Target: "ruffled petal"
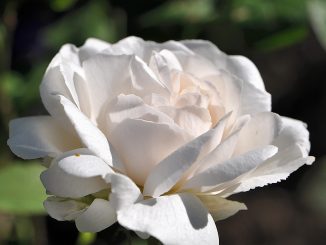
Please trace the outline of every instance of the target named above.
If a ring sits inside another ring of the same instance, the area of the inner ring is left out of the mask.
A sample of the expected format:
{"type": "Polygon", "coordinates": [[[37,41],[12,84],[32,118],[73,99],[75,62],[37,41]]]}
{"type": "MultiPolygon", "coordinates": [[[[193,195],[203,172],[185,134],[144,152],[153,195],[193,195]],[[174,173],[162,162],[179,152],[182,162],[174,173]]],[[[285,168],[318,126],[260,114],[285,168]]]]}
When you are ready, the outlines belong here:
{"type": "Polygon", "coordinates": [[[169,95],[169,91],[165,84],[158,80],[155,74],[147,65],[147,64],[138,57],[137,56],[133,56],[131,60],[129,68],[130,70],[131,77],[132,93],[140,96],[143,97],[151,93],[156,93],[161,95],[165,95],[167,98],[169,95]]]}
{"type": "Polygon", "coordinates": [[[139,189],[136,185],[131,179],[124,175],[113,173],[112,174],[108,174],[106,177],[106,181],[111,184],[111,188],[110,201],[115,210],[119,211],[143,199],[143,195],[141,193],[139,189]]]}
{"type": "Polygon", "coordinates": [[[190,189],[201,192],[208,191],[218,185],[224,182],[233,180],[242,174],[246,173],[265,161],[267,159],[274,155],[277,151],[277,147],[271,145],[265,146],[259,149],[253,150],[242,155],[228,159],[226,159],[222,162],[218,162],[209,168],[201,172],[196,174],[190,179],[186,182],[182,189],[190,189]]]}
{"type": "Polygon", "coordinates": [[[81,232],[98,232],[107,228],[113,224],[117,221],[116,217],[116,213],[110,202],[106,200],[102,199],[95,199],[92,203],[87,209],[87,210],[77,217],[75,221],[77,229],[81,232]]]}
{"type": "Polygon", "coordinates": [[[107,105],[106,110],[106,120],[108,128],[108,132],[112,131],[118,124],[127,119],[143,119],[154,122],[159,123],[174,124],[173,120],[165,114],[154,108],[144,103],[144,101],[139,97],[133,94],[125,95],[121,94],[118,96],[107,105]]]}
{"type": "Polygon", "coordinates": [[[223,191],[223,196],[227,197],[228,196],[235,193],[248,191],[248,190],[264,186],[268,184],[276,183],[287,178],[290,174],[305,164],[310,165],[316,159],[310,156],[306,157],[307,153],[303,147],[297,144],[294,144],[279,152],[272,157],[268,159],[258,166],[249,172],[242,175],[231,181],[225,183],[214,190],[209,191],[223,191]]]}
{"type": "Polygon", "coordinates": [[[129,229],[150,234],[158,239],[164,244],[176,244],[185,245],[210,244],[214,245],[219,244],[219,239],[215,224],[213,219],[201,202],[194,196],[184,193],[182,194],[159,197],[155,199],[148,199],[137,203],[129,207],[118,212],[118,222],[123,226],[129,229]]]}
{"type": "Polygon", "coordinates": [[[216,127],[203,134],[186,144],[179,148],[160,162],[150,173],[145,183],[143,192],[145,196],[150,196],[157,197],[166,192],[170,190],[170,188],[174,186],[183,175],[187,171],[202,157],[207,154],[218,145],[222,137],[226,121],[230,115],[229,113],[225,118],[218,123],[216,127]]]}
{"type": "Polygon", "coordinates": [[[293,119],[285,117],[281,117],[281,126],[282,128],[278,136],[273,142],[273,144],[277,146],[281,149],[284,149],[290,145],[294,144],[295,143],[300,145],[304,148],[306,152],[305,156],[309,153],[310,149],[309,132],[308,132],[306,124],[298,120],[293,119]]]}
{"type": "Polygon", "coordinates": [[[181,42],[191,50],[197,54],[211,61],[214,65],[220,69],[224,69],[233,74],[239,78],[247,83],[251,84],[258,89],[265,90],[264,84],[260,74],[256,66],[247,58],[243,56],[229,56],[224,53],[220,50],[212,43],[208,41],[202,40],[186,40],[181,42]]]}

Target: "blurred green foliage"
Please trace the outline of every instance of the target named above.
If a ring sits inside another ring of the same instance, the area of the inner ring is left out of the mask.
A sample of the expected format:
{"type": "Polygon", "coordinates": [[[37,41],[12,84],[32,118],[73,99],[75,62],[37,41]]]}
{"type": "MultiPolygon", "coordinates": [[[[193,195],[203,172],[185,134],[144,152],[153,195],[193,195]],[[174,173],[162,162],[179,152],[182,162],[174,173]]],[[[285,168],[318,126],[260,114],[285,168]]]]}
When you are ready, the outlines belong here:
{"type": "Polygon", "coordinates": [[[40,174],[45,168],[37,162],[32,163],[18,162],[13,162],[12,164],[1,169],[0,174],[0,211],[20,215],[29,215],[42,214],[44,213],[43,202],[46,197],[45,191],[39,179],[40,174]]]}
{"type": "Polygon", "coordinates": [[[321,44],[323,45],[324,49],[326,49],[326,1],[322,0],[312,0],[308,1],[308,10],[312,25],[321,44]]]}
{"type": "MultiPolygon", "coordinates": [[[[33,6],[38,17],[42,16],[41,11],[46,10],[45,24],[38,26],[31,20],[31,30],[37,29],[36,39],[32,39],[34,50],[29,52],[25,46],[32,34],[26,33],[14,44],[17,35],[16,28],[26,23],[19,22],[22,15],[29,11],[29,0],[3,0],[0,4],[0,121],[1,128],[0,137],[0,211],[19,217],[23,215],[30,216],[44,213],[42,202],[45,198],[45,193],[39,179],[39,175],[43,167],[34,162],[20,162],[11,154],[6,142],[8,135],[8,123],[10,119],[19,116],[34,115],[36,111],[42,111],[38,88],[47,65],[52,57],[64,43],[72,43],[79,46],[89,37],[96,37],[110,42],[114,42],[128,35],[139,35],[145,38],[161,41],[168,39],[184,39],[203,38],[211,40],[227,52],[236,52],[240,50],[247,52],[273,52],[298,44],[306,39],[312,27],[321,44],[326,48],[326,2],[322,0],[233,0],[226,1],[202,0],[134,1],[77,0],[53,0],[43,1],[32,0],[33,6]],[[13,57],[13,46],[24,46],[16,53],[20,57],[13,57]],[[141,3],[146,7],[140,8],[141,3]]],[[[309,197],[322,207],[326,207],[325,196],[317,195],[322,191],[325,183],[318,188],[318,180],[313,187],[316,193],[309,197]]],[[[92,243],[95,239],[93,235],[84,233],[79,236],[78,244],[84,245],[92,243]]],[[[21,222],[14,222],[20,232],[28,231],[29,222],[25,220],[21,222]]],[[[321,175],[326,173],[325,168],[321,175]]],[[[138,243],[143,244],[140,239],[138,243]]]]}

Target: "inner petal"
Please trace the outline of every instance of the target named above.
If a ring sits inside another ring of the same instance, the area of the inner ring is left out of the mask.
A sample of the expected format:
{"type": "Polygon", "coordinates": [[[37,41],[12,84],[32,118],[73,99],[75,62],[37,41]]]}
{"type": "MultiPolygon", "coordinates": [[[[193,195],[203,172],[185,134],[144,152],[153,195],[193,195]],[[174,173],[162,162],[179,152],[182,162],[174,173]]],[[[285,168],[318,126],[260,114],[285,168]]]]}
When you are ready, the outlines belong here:
{"type": "Polygon", "coordinates": [[[182,145],[189,141],[190,137],[187,133],[175,124],[166,124],[156,123],[140,119],[131,119],[129,118],[118,124],[109,134],[108,137],[114,148],[122,161],[125,165],[126,172],[129,177],[134,180],[136,184],[142,186],[154,166],[168,155],[177,149],[182,145]]]}
{"type": "Polygon", "coordinates": [[[166,114],[173,119],[175,123],[185,130],[190,135],[196,137],[207,131],[211,128],[212,124],[210,114],[207,109],[196,106],[187,106],[180,108],[176,108],[172,106],[164,106],[157,108],[166,114]]]}

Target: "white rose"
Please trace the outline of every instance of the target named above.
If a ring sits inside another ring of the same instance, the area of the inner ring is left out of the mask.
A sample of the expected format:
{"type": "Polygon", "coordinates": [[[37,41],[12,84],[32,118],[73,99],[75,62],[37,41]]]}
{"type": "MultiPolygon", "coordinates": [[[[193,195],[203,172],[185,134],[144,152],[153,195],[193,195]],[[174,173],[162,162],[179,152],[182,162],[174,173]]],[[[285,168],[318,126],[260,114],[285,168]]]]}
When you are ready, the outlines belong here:
{"type": "Polygon", "coordinates": [[[50,115],[16,119],[11,122],[8,144],[15,154],[25,159],[46,158],[47,170],[42,173],[41,179],[50,197],[44,203],[49,215],[58,220],[75,220],[78,230],[96,232],[102,230],[116,222],[145,238],[151,234],[165,244],[218,244],[218,235],[214,221],[225,218],[245,208],[244,204],[224,199],[233,194],[282,180],[304,164],[311,164],[315,158],[308,156],[310,146],[308,132],[302,122],[279,116],[271,111],[271,95],[266,92],[260,75],[254,64],[243,56],[229,56],[223,53],[210,42],[200,40],[170,41],[161,44],[147,41],[134,37],[129,37],[115,44],[110,44],[91,38],[80,48],[65,44],[49,65],[40,88],[42,100],[50,115]]]}

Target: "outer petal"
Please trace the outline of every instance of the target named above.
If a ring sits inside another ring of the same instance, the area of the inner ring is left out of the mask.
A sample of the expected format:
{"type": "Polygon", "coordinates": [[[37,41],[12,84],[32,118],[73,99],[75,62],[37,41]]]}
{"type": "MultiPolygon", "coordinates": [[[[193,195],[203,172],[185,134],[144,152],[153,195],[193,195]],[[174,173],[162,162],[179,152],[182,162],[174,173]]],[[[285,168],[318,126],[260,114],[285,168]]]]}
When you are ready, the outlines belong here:
{"type": "Polygon", "coordinates": [[[254,64],[250,60],[245,57],[241,56],[229,56],[224,53],[217,48],[214,44],[208,41],[200,40],[186,40],[181,42],[197,54],[202,56],[208,59],[220,69],[224,69],[235,75],[246,82],[250,83],[256,88],[261,90],[265,90],[264,84],[262,80],[261,76],[258,70],[254,64]]]}
{"type": "Polygon", "coordinates": [[[153,51],[159,51],[165,49],[171,50],[175,52],[181,52],[189,54],[192,54],[192,51],[179,42],[175,41],[169,41],[162,43],[158,43],[151,41],[145,41],[139,37],[131,36],[121,40],[104,51],[105,52],[112,55],[120,55],[122,54],[135,55],[139,57],[147,63],[148,63],[150,58],[153,51]]]}
{"type": "Polygon", "coordinates": [[[309,133],[304,123],[298,120],[293,119],[285,117],[281,117],[282,124],[282,128],[280,133],[278,137],[273,141],[273,144],[277,146],[281,149],[284,149],[290,145],[296,143],[300,145],[304,148],[306,152],[306,153],[305,157],[309,152],[310,150],[309,133]]]}
{"type": "Polygon", "coordinates": [[[77,229],[81,232],[98,232],[107,228],[116,222],[116,213],[110,202],[103,199],[95,199],[85,212],[78,216],[75,221],[76,223],[77,229]]]}
{"type": "Polygon", "coordinates": [[[147,179],[145,183],[143,192],[145,196],[150,196],[157,197],[166,192],[177,183],[179,179],[183,176],[185,172],[189,170],[193,164],[197,162],[200,158],[208,153],[218,145],[222,137],[226,121],[230,115],[229,113],[225,118],[218,123],[217,126],[186,144],[168,156],[157,165],[150,174],[147,179]]]}
{"type": "Polygon", "coordinates": [[[195,245],[200,244],[218,244],[218,234],[213,219],[207,210],[197,198],[189,194],[177,194],[179,195],[164,196],[154,199],[147,199],[118,212],[118,222],[125,227],[140,232],[145,232],[157,238],[163,243],[168,245],[175,244],[195,245]]]}
{"type": "Polygon", "coordinates": [[[49,116],[38,116],[34,117],[20,118],[11,121],[9,127],[9,137],[8,144],[11,150],[18,156],[25,159],[31,159],[49,156],[54,157],[60,153],[80,147],[79,139],[75,135],[68,132],[49,116]]]}
{"type": "Polygon", "coordinates": [[[227,200],[216,195],[201,195],[197,196],[208,209],[214,220],[215,221],[217,221],[225,219],[233,215],[239,211],[242,210],[247,210],[247,208],[245,204],[239,202],[227,200]]]}
{"type": "Polygon", "coordinates": [[[267,92],[264,90],[260,90],[250,83],[243,83],[242,93],[239,112],[241,115],[246,114],[253,114],[261,112],[271,111],[271,95],[267,92]]]}
{"type": "Polygon", "coordinates": [[[235,151],[235,155],[239,155],[246,152],[265,145],[273,144],[274,139],[279,135],[282,128],[282,124],[281,119],[277,114],[269,112],[263,112],[252,116],[252,117],[248,124],[241,130],[237,145],[235,151]]]}
{"type": "Polygon", "coordinates": [[[86,149],[80,149],[68,153],[60,159],[54,160],[50,167],[41,174],[41,180],[46,189],[52,194],[62,197],[69,197],[76,198],[85,196],[99,191],[108,188],[108,187],[103,178],[112,171],[108,165],[104,161],[97,157],[88,153],[86,149]]]}
{"type": "Polygon", "coordinates": [[[81,63],[91,57],[104,50],[109,48],[111,45],[111,44],[95,38],[89,38],[89,40],[88,38],[82,47],[81,46],[78,53],[79,57],[81,63]]]}
{"type": "Polygon", "coordinates": [[[112,165],[112,156],[111,156],[109,144],[105,136],[86,116],[80,112],[76,106],[70,101],[64,97],[59,95],[58,98],[63,109],[72,126],[73,126],[84,145],[109,164],[112,165]]]}
{"type": "Polygon", "coordinates": [[[73,220],[78,216],[86,209],[87,205],[87,204],[80,201],[70,199],[55,197],[52,196],[47,198],[44,202],[44,206],[49,215],[53,218],[60,221],[69,220],[73,220]]]}
{"type": "Polygon", "coordinates": [[[314,157],[306,157],[306,153],[304,148],[299,145],[292,145],[264,162],[256,168],[245,174],[241,175],[233,181],[227,182],[222,185],[211,191],[219,191],[223,190],[223,196],[227,197],[228,196],[235,193],[247,191],[254,188],[264,186],[268,184],[276,183],[287,178],[291,173],[295,171],[300,167],[305,164],[310,164],[314,161],[314,157]]]}
{"type": "MultiPolygon", "coordinates": [[[[310,164],[314,161],[314,157],[307,156],[310,148],[309,134],[304,124],[299,121],[287,118],[274,117],[277,121],[277,131],[279,132],[276,137],[273,136],[274,139],[271,143],[279,148],[279,152],[275,155],[258,166],[249,172],[241,175],[232,181],[229,181],[214,189],[218,192],[222,190],[225,197],[234,193],[246,191],[251,189],[269,184],[278,182],[285,179],[293,172],[303,165],[306,164],[310,164]]],[[[264,125],[275,125],[274,123],[270,124],[267,120],[264,125]]]]}
{"type": "Polygon", "coordinates": [[[106,177],[106,181],[111,184],[111,189],[110,200],[113,207],[118,211],[123,209],[143,199],[143,197],[139,189],[136,185],[131,179],[124,175],[112,173],[113,174],[108,174],[106,177]]]}
{"type": "Polygon", "coordinates": [[[269,145],[249,152],[245,154],[226,160],[223,162],[218,162],[211,167],[197,174],[190,179],[183,187],[183,189],[193,189],[199,191],[206,191],[223,182],[230,181],[243,174],[253,169],[257,166],[262,163],[267,159],[274,155],[277,151],[277,147],[269,145]]]}

